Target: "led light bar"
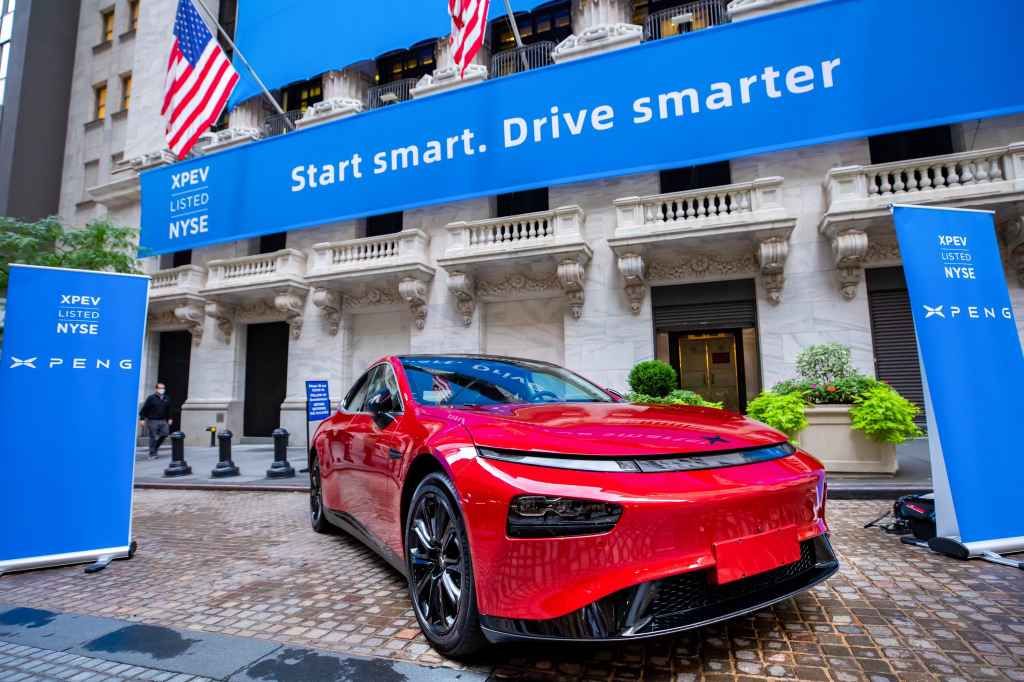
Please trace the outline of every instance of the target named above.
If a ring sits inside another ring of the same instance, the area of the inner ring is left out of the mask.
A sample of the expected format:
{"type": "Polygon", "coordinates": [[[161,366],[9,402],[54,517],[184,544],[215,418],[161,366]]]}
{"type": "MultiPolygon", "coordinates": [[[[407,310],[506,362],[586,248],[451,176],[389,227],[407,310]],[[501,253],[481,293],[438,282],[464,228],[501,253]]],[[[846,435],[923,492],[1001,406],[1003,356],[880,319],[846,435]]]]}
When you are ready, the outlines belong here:
{"type": "Polygon", "coordinates": [[[536,454],[528,452],[478,448],[479,454],[484,458],[520,464],[553,468],[595,472],[630,473],[657,473],[700,470],[736,466],[778,459],[791,455],[797,450],[789,442],[764,447],[733,451],[642,457],[593,457],[551,454],[536,454]]]}

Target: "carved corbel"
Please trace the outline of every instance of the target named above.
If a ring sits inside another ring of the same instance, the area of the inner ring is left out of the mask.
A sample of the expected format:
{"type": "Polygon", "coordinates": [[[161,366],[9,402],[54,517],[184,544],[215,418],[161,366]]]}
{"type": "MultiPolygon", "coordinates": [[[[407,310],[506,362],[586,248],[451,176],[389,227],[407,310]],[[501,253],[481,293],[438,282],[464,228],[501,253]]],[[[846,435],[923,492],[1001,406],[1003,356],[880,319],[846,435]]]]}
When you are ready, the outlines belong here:
{"type": "Polygon", "coordinates": [[[332,336],[336,336],[340,328],[342,316],[342,298],[339,292],[317,287],[312,294],[312,301],[315,306],[320,309],[322,315],[327,325],[328,332],[332,336]]]}
{"type": "Polygon", "coordinates": [[[203,335],[205,319],[205,310],[202,302],[190,302],[174,309],[174,317],[188,327],[192,337],[193,346],[199,346],[203,335]]]}
{"type": "Polygon", "coordinates": [[[305,296],[292,290],[283,290],[275,293],[274,302],[274,308],[284,315],[291,331],[291,339],[300,339],[303,321],[303,315],[305,304],[305,296]]]}
{"type": "Polygon", "coordinates": [[[867,254],[869,244],[867,234],[860,230],[847,230],[837,234],[832,238],[831,242],[835,266],[837,270],[840,289],[842,296],[849,301],[855,298],[858,287],[863,275],[864,260],[867,254]]]}
{"type": "Polygon", "coordinates": [[[1024,287],[1024,218],[1019,217],[1006,224],[1003,233],[1004,238],[1010,263],[1014,269],[1019,283],[1024,287]]]}
{"type": "Polygon", "coordinates": [[[412,277],[405,277],[399,283],[399,294],[410,306],[416,328],[420,330],[424,329],[427,312],[427,286],[425,282],[412,277]]]}
{"type": "Polygon", "coordinates": [[[618,257],[618,267],[625,282],[625,291],[633,313],[639,313],[647,290],[645,265],[642,255],[630,253],[618,257]]]}
{"type": "Polygon", "coordinates": [[[216,321],[217,326],[225,343],[230,343],[235,319],[235,309],[218,302],[208,302],[205,307],[205,314],[216,321]]]}
{"type": "Polygon", "coordinates": [[[560,284],[568,300],[570,311],[574,319],[581,319],[584,301],[584,292],[583,288],[585,273],[585,267],[575,260],[567,259],[559,263],[557,270],[557,276],[560,284]]]}
{"type": "Polygon", "coordinates": [[[773,237],[760,242],[757,254],[757,258],[768,300],[776,305],[782,302],[782,293],[785,280],[784,273],[786,260],[788,256],[789,244],[787,240],[779,237],[773,237]]]}
{"type": "Polygon", "coordinates": [[[476,287],[472,276],[461,272],[454,272],[449,274],[448,281],[448,288],[456,300],[456,307],[462,315],[464,324],[467,327],[471,325],[476,305],[476,287]]]}

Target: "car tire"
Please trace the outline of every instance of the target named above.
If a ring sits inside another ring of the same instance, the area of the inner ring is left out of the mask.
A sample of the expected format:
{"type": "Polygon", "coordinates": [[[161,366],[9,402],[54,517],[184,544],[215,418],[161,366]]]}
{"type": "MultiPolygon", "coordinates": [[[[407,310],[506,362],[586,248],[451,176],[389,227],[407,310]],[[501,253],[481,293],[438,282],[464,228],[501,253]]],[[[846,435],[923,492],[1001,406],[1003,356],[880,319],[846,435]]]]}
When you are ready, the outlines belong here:
{"type": "Polygon", "coordinates": [[[336,534],[338,529],[328,521],[324,512],[324,508],[322,492],[322,482],[320,477],[319,462],[316,453],[312,451],[309,462],[310,490],[310,520],[312,529],[317,533],[326,534],[336,534]]]}
{"type": "Polygon", "coordinates": [[[442,655],[455,659],[467,658],[483,649],[487,643],[480,628],[473,570],[467,533],[453,485],[446,475],[434,472],[423,479],[414,492],[408,509],[404,542],[410,596],[417,620],[427,640],[442,655]]]}

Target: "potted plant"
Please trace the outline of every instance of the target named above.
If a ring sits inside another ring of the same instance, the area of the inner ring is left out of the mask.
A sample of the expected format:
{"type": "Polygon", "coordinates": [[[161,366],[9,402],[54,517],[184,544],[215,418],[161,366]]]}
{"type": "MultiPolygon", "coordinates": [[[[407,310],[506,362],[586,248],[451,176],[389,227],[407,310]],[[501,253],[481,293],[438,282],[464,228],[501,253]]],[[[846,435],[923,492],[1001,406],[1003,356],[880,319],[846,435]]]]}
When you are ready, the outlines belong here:
{"type": "Polygon", "coordinates": [[[858,373],[851,364],[849,348],[833,343],[805,348],[797,357],[798,378],[781,382],[752,401],[748,407],[748,415],[784,432],[821,460],[828,471],[846,473],[894,474],[898,467],[894,447],[908,439],[923,435],[913,420],[921,411],[885,383],[858,373]]]}
{"type": "Polygon", "coordinates": [[[678,380],[676,370],[667,363],[657,360],[647,360],[639,363],[632,368],[628,380],[631,390],[626,397],[630,402],[640,404],[681,405],[687,405],[720,409],[723,407],[722,403],[708,401],[695,392],[677,388],[678,380]]]}

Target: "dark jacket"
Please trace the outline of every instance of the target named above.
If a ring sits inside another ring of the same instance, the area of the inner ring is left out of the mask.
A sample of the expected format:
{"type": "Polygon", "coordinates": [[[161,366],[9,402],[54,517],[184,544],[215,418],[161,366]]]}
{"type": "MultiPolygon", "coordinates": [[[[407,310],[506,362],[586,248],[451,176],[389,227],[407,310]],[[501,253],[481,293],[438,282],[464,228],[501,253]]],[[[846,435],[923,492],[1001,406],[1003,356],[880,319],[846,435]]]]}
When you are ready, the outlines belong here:
{"type": "Polygon", "coordinates": [[[170,419],[171,405],[170,399],[165,393],[164,397],[154,393],[146,399],[139,413],[140,418],[145,419],[166,420],[170,419]]]}

